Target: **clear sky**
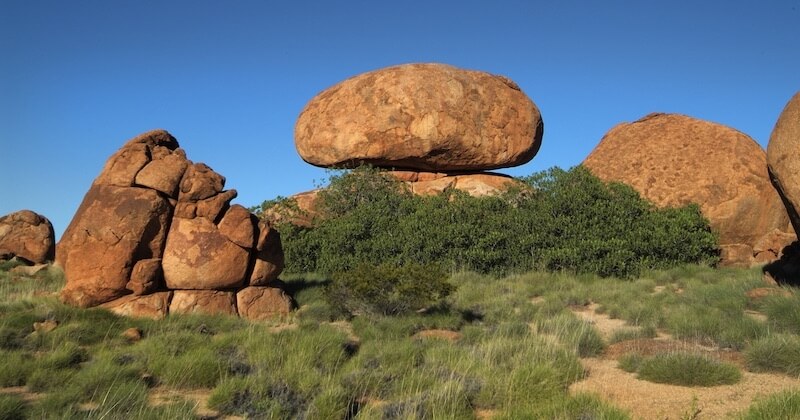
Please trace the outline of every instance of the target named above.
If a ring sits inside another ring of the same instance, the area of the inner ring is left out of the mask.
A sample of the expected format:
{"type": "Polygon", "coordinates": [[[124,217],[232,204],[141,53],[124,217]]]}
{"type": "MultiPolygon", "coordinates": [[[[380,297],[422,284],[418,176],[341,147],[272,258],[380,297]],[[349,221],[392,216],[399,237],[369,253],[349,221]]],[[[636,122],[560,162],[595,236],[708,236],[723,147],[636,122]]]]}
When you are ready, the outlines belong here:
{"type": "Polygon", "coordinates": [[[351,76],[390,65],[412,62],[438,62],[505,75],[518,83],[540,108],[545,124],[543,146],[530,164],[500,172],[521,176],[556,165],[567,168],[580,163],[612,126],[655,112],[677,112],[728,125],[749,134],[764,147],[780,110],[800,87],[800,0],[722,1],[573,1],[299,1],[0,0],[0,215],[25,208],[47,215],[60,236],[107,158],[128,139],[152,128],[167,128],[179,141],[192,161],[206,163],[227,178],[227,187],[239,190],[237,202],[247,206],[310,189],[327,174],[303,162],[294,149],[293,128],[302,106],[320,91],[351,76]]]}

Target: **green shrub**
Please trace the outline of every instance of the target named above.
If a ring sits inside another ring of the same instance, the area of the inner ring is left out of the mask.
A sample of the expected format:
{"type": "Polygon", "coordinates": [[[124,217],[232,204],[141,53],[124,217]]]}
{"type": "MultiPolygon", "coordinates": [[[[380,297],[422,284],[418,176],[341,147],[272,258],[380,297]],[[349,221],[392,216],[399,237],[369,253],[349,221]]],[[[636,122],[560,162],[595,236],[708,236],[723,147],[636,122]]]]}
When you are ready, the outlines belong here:
{"type": "Polygon", "coordinates": [[[636,355],[630,355],[623,357],[620,361],[620,368],[630,372],[637,372],[639,378],[651,382],[687,386],[711,386],[737,383],[741,378],[741,373],[736,366],[729,363],[719,361],[703,355],[678,352],[661,354],[649,357],[643,357],[636,355]]]}
{"type": "Polygon", "coordinates": [[[331,284],[326,287],[326,296],[329,304],[351,314],[370,314],[393,315],[403,314],[433,306],[439,302],[453,291],[453,286],[447,282],[447,276],[440,268],[430,265],[409,264],[399,267],[386,263],[378,265],[362,264],[352,270],[334,273],[331,284]]]}
{"type": "Polygon", "coordinates": [[[643,199],[630,187],[617,183],[606,184],[579,165],[568,171],[553,169],[522,179],[528,187],[515,189],[499,196],[474,198],[460,191],[448,190],[437,196],[415,196],[401,183],[369,167],[331,176],[329,187],[319,193],[320,217],[313,228],[305,228],[283,223],[278,225],[287,261],[287,273],[316,272],[329,273],[349,270],[363,262],[372,264],[391,263],[395,265],[439,263],[454,271],[465,269],[485,273],[506,273],[542,269],[625,277],[634,276],[643,269],[666,268],[689,263],[714,263],[719,259],[716,238],[696,205],[680,208],[658,209],[643,199]]]}
{"type": "Polygon", "coordinates": [[[748,370],[756,372],[778,372],[787,374],[793,376],[800,376],[800,337],[785,335],[773,335],[754,342],[746,349],[744,354],[748,370]]]}
{"type": "Polygon", "coordinates": [[[800,418],[800,391],[785,391],[774,394],[764,399],[755,402],[751,406],[741,417],[744,420],[792,419],[800,418]]]}

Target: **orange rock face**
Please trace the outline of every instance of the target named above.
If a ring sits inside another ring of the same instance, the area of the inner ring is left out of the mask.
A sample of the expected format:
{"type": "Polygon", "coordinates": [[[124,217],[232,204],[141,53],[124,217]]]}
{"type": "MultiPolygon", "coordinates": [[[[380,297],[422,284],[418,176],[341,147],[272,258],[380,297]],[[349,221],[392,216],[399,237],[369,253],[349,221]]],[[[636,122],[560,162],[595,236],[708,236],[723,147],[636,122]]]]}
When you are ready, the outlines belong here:
{"type": "Polygon", "coordinates": [[[213,315],[237,315],[235,296],[233,292],[224,291],[196,290],[175,290],[169,308],[169,313],[173,314],[178,313],[188,314],[195,313],[199,313],[213,315]]]}
{"type": "Polygon", "coordinates": [[[800,231],[800,156],[798,152],[800,148],[800,91],[793,96],[784,109],[778,119],[771,135],[767,149],[767,160],[769,171],[774,185],[784,200],[785,205],[795,231],[800,231]]]}
{"type": "Polygon", "coordinates": [[[0,217],[0,258],[9,258],[17,256],[36,264],[52,261],[55,257],[55,244],[54,231],[52,225],[48,219],[30,210],[23,210],[0,217]]]}
{"type": "Polygon", "coordinates": [[[120,315],[125,316],[151,318],[152,319],[163,319],[168,313],[169,303],[173,292],[169,291],[165,291],[141,296],[130,295],[105,303],[100,306],[120,315]]]}
{"type": "MultiPolygon", "coordinates": [[[[65,303],[85,307],[101,305],[119,314],[160,318],[171,312],[186,313],[237,314],[236,291],[247,286],[265,284],[276,280],[283,268],[283,253],[278,233],[271,234],[268,224],[263,228],[246,208],[229,202],[237,195],[235,190],[224,191],[225,178],[206,165],[189,161],[175,139],[164,130],[155,130],[136,137],[127,143],[109,159],[100,175],[96,179],[58,245],[58,261],[64,269],[67,282],[60,296],[65,303]]],[[[258,309],[264,311],[281,311],[284,306],[258,309]]],[[[273,299],[263,304],[280,303],[273,299]]]]}
{"type": "Polygon", "coordinates": [[[283,253],[280,233],[264,221],[259,221],[257,226],[258,232],[255,259],[249,282],[251,286],[264,286],[268,285],[278,278],[285,265],[284,253],[283,253]]]}
{"type": "Polygon", "coordinates": [[[167,199],[160,196],[156,191],[148,189],[100,185],[93,185],[86,195],[75,216],[58,244],[57,258],[65,273],[67,283],[60,296],[66,303],[83,307],[95,306],[130,293],[126,288],[134,265],[139,259],[160,258],[172,209],[167,199]]]}
{"type": "Polygon", "coordinates": [[[496,195],[506,191],[513,186],[524,186],[510,176],[486,172],[459,174],[453,174],[399,171],[389,171],[388,174],[406,183],[415,195],[434,195],[439,194],[448,189],[453,189],[465,192],[471,196],[478,197],[496,195]]]}
{"type": "Polygon", "coordinates": [[[216,225],[203,218],[188,219],[174,218],[166,243],[162,264],[166,286],[171,289],[223,289],[243,286],[250,256],[249,251],[235,244],[220,233],[216,225]]]}
{"type": "Polygon", "coordinates": [[[256,287],[254,286],[243,289],[237,293],[237,304],[240,316],[253,320],[264,320],[289,313],[293,306],[292,300],[282,289],[273,287],[256,287]]]}
{"type": "Polygon", "coordinates": [[[323,167],[353,167],[363,163],[386,167],[406,168],[428,171],[482,170],[517,166],[530,161],[539,149],[543,133],[543,123],[539,110],[514,82],[504,77],[483,72],[464,70],[441,64],[407,64],[365,73],[344,81],[322,92],[310,101],[299,116],[295,129],[295,144],[301,157],[310,164],[323,167]]]}
{"type": "Polygon", "coordinates": [[[632,186],[644,197],[660,206],[680,206],[696,202],[719,235],[721,245],[728,246],[727,253],[739,265],[746,265],[743,260],[754,263],[754,247],[767,235],[777,229],[784,232],[790,230],[787,216],[779,197],[770,184],[766,168],[766,154],[755,141],[741,132],[725,126],[677,114],[651,114],[633,123],[620,124],[609,131],[583,163],[596,175],[606,181],[620,181],[632,186]],[[747,246],[748,251],[737,245],[747,246]]]}

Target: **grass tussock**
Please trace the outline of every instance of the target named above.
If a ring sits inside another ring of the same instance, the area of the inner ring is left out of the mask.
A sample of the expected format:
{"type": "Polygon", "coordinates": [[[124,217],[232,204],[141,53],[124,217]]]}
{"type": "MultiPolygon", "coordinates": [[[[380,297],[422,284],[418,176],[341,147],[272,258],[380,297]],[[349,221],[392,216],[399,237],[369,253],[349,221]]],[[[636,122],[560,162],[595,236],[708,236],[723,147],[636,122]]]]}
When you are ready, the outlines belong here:
{"type": "Polygon", "coordinates": [[[783,373],[791,376],[800,377],[800,337],[791,335],[782,335],[784,334],[766,337],[753,343],[745,352],[745,359],[748,370],[755,372],[774,372],[783,373]]]}
{"type": "Polygon", "coordinates": [[[739,418],[743,420],[791,419],[795,419],[800,418],[800,391],[794,390],[792,391],[785,391],[776,393],[757,401],[744,413],[739,418]]]}
{"type": "Polygon", "coordinates": [[[637,374],[638,378],[652,382],[693,387],[694,386],[707,387],[711,386],[735,384],[741,379],[741,373],[735,365],[717,360],[704,355],[689,353],[678,352],[659,354],[654,356],[646,357],[636,354],[629,354],[622,357],[619,362],[620,369],[637,374]]]}

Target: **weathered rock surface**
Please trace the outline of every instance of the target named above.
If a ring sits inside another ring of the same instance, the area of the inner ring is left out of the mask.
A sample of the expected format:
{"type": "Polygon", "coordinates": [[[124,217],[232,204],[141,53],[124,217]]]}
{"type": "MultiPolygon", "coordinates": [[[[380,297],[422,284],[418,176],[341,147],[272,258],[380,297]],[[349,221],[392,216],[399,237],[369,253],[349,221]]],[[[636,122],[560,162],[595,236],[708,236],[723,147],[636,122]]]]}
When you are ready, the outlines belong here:
{"type": "Polygon", "coordinates": [[[790,231],[788,218],[778,195],[771,186],[767,172],[765,153],[755,141],[741,132],[725,126],[678,114],[651,114],[635,122],[620,124],[610,130],[583,163],[600,179],[624,182],[632,186],[644,197],[660,206],[680,206],[696,202],[715,230],[719,232],[721,245],[738,245],[727,252],[741,266],[755,263],[754,247],[767,235],[777,229],[783,232],[790,231]],[[739,244],[749,247],[751,251],[746,251],[739,244]],[[744,258],[748,252],[751,258],[744,258]]]}
{"type": "Polygon", "coordinates": [[[264,286],[268,285],[278,278],[285,265],[285,261],[279,232],[267,223],[260,220],[257,226],[258,232],[256,247],[256,257],[251,275],[249,281],[250,286],[264,286]]]}
{"type": "Polygon", "coordinates": [[[442,64],[406,64],[365,73],[344,81],[322,92],[310,101],[299,116],[295,129],[295,143],[300,156],[308,163],[323,167],[353,167],[363,163],[384,167],[407,168],[429,171],[483,170],[517,166],[530,161],[539,149],[543,133],[543,124],[540,112],[531,100],[510,79],[483,72],[465,70],[442,64]]]}
{"type": "Polygon", "coordinates": [[[133,295],[128,295],[112,301],[102,304],[101,307],[105,308],[119,315],[125,316],[151,318],[154,319],[162,319],[168,314],[169,304],[173,292],[169,291],[165,291],[146,295],[139,296],[133,295]]]}
{"type": "Polygon", "coordinates": [[[205,290],[175,290],[169,308],[169,313],[173,314],[178,313],[186,314],[199,313],[213,315],[237,315],[235,293],[227,291],[205,290]]]}
{"type": "Polygon", "coordinates": [[[0,255],[4,255],[8,259],[16,257],[24,259],[32,263],[39,264],[54,260],[55,256],[55,243],[54,232],[51,222],[43,216],[29,210],[22,210],[0,217],[0,255]]]}
{"type": "MultiPolygon", "coordinates": [[[[224,191],[225,178],[204,164],[190,162],[174,137],[162,130],[155,130],[136,137],[111,156],[88,192],[58,246],[58,262],[64,269],[68,283],[61,292],[61,299],[70,304],[85,307],[101,305],[119,314],[160,318],[170,313],[190,313],[237,314],[236,290],[248,286],[252,277],[254,284],[266,284],[275,280],[283,268],[283,254],[278,233],[270,234],[270,227],[260,230],[254,215],[242,206],[229,204],[237,194],[235,190],[224,191]]],[[[282,306],[262,311],[283,310],[282,306]]]]}
{"type": "MultiPolygon", "coordinates": [[[[418,173],[414,176],[409,176],[409,172],[400,172],[399,180],[408,179],[416,179],[416,181],[405,181],[413,194],[420,195],[434,195],[439,194],[448,189],[452,189],[462,191],[474,197],[490,196],[500,194],[515,186],[523,187],[522,183],[509,176],[485,172],[479,173],[455,174],[451,175],[436,173],[418,173]]],[[[399,171],[393,171],[388,173],[394,176],[399,171]]]]}
{"type": "Polygon", "coordinates": [[[135,185],[151,188],[159,191],[167,195],[172,198],[178,199],[178,188],[187,167],[189,163],[181,149],[177,149],[175,154],[169,154],[158,160],[154,160],[145,165],[136,175],[135,180],[135,185]]]}
{"type": "Polygon", "coordinates": [[[179,201],[183,202],[190,201],[195,201],[207,199],[219,193],[223,190],[225,183],[225,178],[203,163],[195,163],[187,168],[180,185],[179,201]]]}
{"type": "Polygon", "coordinates": [[[266,320],[278,316],[287,314],[293,309],[293,302],[290,296],[285,293],[282,289],[274,287],[248,287],[241,290],[237,293],[237,305],[240,316],[253,320],[266,320]]]}
{"type": "MultiPolygon", "coordinates": [[[[192,204],[196,209],[196,216],[198,217],[203,217],[215,223],[218,223],[221,216],[232,200],[237,197],[238,193],[235,189],[224,191],[207,199],[185,204],[192,204]]],[[[186,216],[186,218],[191,218],[195,217],[194,215],[190,216],[186,216]]],[[[178,206],[179,206],[185,203],[179,203],[178,206]]]]}
{"type": "Polygon", "coordinates": [[[255,230],[257,218],[241,205],[234,205],[229,208],[222,218],[218,225],[219,232],[232,242],[246,249],[252,249],[255,244],[255,230]]]}
{"type": "Polygon", "coordinates": [[[319,193],[323,189],[317,189],[299,193],[291,196],[286,204],[279,204],[270,208],[264,209],[263,217],[269,220],[273,223],[287,222],[297,226],[305,227],[309,227],[313,225],[315,219],[320,216],[319,206],[319,193]]]}
{"type": "Polygon", "coordinates": [[[250,256],[250,252],[232,242],[220,233],[216,225],[204,218],[187,219],[175,218],[172,223],[166,243],[162,264],[166,286],[170,289],[221,289],[234,288],[243,286],[250,256]]]}
{"type": "Polygon", "coordinates": [[[150,189],[104,185],[93,185],[85,197],[75,216],[58,244],[57,258],[65,273],[67,283],[61,294],[62,300],[70,304],[83,307],[95,306],[130,293],[126,288],[133,267],[137,260],[161,257],[172,209],[167,199],[150,189]]]}
{"type": "Polygon", "coordinates": [[[797,92],[789,101],[780,115],[770,137],[767,149],[767,159],[768,169],[774,186],[782,198],[792,224],[796,232],[800,232],[800,156],[797,152],[800,152],[800,92],[797,92]]]}
{"type": "Polygon", "coordinates": [[[131,272],[130,279],[126,285],[126,289],[132,291],[134,295],[142,295],[152,293],[162,288],[163,280],[163,274],[161,265],[162,261],[160,258],[152,258],[150,259],[143,259],[136,262],[131,272]]]}

